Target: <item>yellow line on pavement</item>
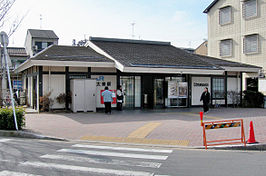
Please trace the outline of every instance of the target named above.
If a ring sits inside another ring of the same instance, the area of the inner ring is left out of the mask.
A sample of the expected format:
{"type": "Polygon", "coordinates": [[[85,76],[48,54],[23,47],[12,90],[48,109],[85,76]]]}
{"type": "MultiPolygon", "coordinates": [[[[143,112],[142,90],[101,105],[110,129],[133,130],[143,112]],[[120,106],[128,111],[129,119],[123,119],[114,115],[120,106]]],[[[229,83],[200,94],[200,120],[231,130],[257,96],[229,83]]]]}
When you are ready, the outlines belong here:
{"type": "MultiPolygon", "coordinates": [[[[199,113],[194,113],[186,112],[184,112],[179,114],[182,114],[191,116],[198,117],[200,120],[200,116],[199,113]]],[[[219,120],[224,118],[211,116],[204,115],[203,118],[208,119],[210,119],[219,120]]]]}
{"type": "Polygon", "coordinates": [[[149,134],[156,128],[160,125],[161,125],[161,123],[155,122],[152,122],[148,123],[139,128],[128,135],[128,138],[144,138],[149,134]]]}
{"type": "Polygon", "coordinates": [[[85,140],[97,141],[112,142],[127,143],[142,144],[146,144],[163,145],[171,145],[188,146],[189,144],[189,140],[166,140],[154,139],[134,138],[116,137],[98,136],[85,136],[80,139],[85,140]]]}

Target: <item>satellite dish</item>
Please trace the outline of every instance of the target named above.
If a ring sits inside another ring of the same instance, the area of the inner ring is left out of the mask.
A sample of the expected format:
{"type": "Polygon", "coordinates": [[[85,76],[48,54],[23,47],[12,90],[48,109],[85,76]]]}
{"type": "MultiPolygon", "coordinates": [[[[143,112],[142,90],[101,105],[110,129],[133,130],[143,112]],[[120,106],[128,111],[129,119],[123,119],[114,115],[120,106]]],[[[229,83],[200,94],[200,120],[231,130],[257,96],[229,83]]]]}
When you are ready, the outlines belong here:
{"type": "Polygon", "coordinates": [[[9,42],[8,36],[3,30],[0,34],[1,38],[0,41],[3,47],[4,46],[8,46],[9,42]]]}

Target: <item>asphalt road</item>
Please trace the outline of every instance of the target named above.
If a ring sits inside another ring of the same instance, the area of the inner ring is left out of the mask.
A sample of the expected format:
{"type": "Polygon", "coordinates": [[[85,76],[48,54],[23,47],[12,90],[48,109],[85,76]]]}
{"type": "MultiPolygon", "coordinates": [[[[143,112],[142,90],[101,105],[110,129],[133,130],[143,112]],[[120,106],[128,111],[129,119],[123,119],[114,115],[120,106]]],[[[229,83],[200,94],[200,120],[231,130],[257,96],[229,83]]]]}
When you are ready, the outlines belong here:
{"type": "Polygon", "coordinates": [[[158,176],[162,175],[181,176],[211,176],[215,175],[220,176],[228,175],[233,176],[262,176],[266,175],[266,153],[253,151],[252,152],[236,151],[220,151],[164,148],[116,144],[93,143],[81,141],[63,142],[16,138],[0,138],[0,176],[57,176],[63,175],[72,176],[100,176],[104,175],[141,176],[158,176]]]}

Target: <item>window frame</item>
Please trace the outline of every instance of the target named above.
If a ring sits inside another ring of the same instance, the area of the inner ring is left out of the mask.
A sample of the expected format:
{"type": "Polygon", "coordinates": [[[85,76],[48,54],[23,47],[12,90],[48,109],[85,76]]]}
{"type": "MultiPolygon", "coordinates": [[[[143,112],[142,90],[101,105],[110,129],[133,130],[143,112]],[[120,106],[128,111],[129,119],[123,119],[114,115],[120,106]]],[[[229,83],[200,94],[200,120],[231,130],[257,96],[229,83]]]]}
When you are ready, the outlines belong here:
{"type": "Polygon", "coordinates": [[[226,92],[225,87],[225,81],[226,81],[224,77],[213,77],[212,80],[212,92],[211,93],[212,99],[220,100],[224,100],[225,98],[225,90],[226,92]],[[216,90],[214,89],[218,86],[213,85],[215,84],[215,79],[218,79],[223,80],[223,85],[222,83],[223,91],[223,95],[219,97],[219,95],[217,98],[217,95],[215,93],[216,90]]]}
{"type": "Polygon", "coordinates": [[[244,1],[242,5],[242,15],[245,20],[247,20],[258,17],[258,1],[256,0],[244,0],[244,1]],[[246,11],[245,4],[249,1],[255,1],[256,3],[256,14],[253,16],[247,17],[246,15],[246,11]]]}
{"type": "Polygon", "coordinates": [[[223,26],[226,25],[231,24],[233,22],[233,18],[231,17],[233,17],[232,12],[232,6],[226,6],[219,9],[219,25],[223,26]],[[221,11],[225,9],[228,9],[226,8],[230,8],[230,12],[229,10],[230,14],[230,21],[225,23],[221,24],[221,13],[222,15],[221,11]]]}
{"type": "Polygon", "coordinates": [[[220,54],[221,57],[232,57],[233,53],[233,41],[230,37],[229,39],[226,39],[220,40],[219,46],[220,54]],[[221,46],[222,42],[226,42],[224,41],[229,41],[230,43],[230,54],[228,55],[222,55],[222,47],[221,46]]]}
{"type": "Polygon", "coordinates": [[[243,39],[243,53],[248,55],[251,54],[255,54],[259,53],[259,34],[256,33],[254,34],[245,35],[243,39]],[[254,51],[250,52],[247,52],[246,49],[246,38],[250,36],[256,36],[257,40],[256,42],[257,46],[256,51],[252,52],[254,51]]]}

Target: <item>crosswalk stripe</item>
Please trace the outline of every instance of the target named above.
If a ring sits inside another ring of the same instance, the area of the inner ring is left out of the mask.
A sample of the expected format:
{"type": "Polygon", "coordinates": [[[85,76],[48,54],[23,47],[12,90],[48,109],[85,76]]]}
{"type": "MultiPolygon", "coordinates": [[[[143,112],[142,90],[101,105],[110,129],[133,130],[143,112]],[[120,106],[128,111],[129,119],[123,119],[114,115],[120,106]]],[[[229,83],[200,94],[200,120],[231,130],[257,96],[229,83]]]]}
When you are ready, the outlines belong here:
{"type": "Polygon", "coordinates": [[[111,174],[125,176],[133,176],[131,175],[138,176],[152,176],[155,174],[153,173],[137,171],[119,170],[110,169],[96,168],[84,167],[80,166],[68,165],[52,163],[34,162],[30,162],[29,161],[19,164],[22,166],[28,166],[40,168],[51,168],[65,170],[79,171],[96,173],[105,174],[111,174]]]}
{"type": "Polygon", "coordinates": [[[49,154],[41,156],[41,158],[59,160],[71,161],[78,162],[85,162],[97,164],[105,164],[118,165],[131,166],[144,167],[155,168],[159,168],[161,165],[161,163],[151,162],[141,162],[129,161],[115,160],[111,159],[113,160],[107,159],[109,160],[103,159],[92,158],[86,157],[66,156],[64,155],[47,155],[49,154]]]}
{"type": "Polygon", "coordinates": [[[19,172],[16,172],[5,170],[0,172],[0,176],[42,176],[40,175],[36,175],[19,172]]]}
{"type": "Polygon", "coordinates": [[[148,149],[138,148],[134,148],[118,147],[103,146],[93,145],[88,145],[80,144],[76,144],[72,146],[75,147],[85,148],[98,149],[113,150],[117,150],[122,151],[120,150],[129,151],[142,152],[146,152],[163,153],[172,153],[173,150],[169,150],[155,149],[148,149]]]}
{"type": "Polygon", "coordinates": [[[3,142],[7,142],[13,140],[11,139],[0,139],[0,143],[3,142]]]}
{"type": "Polygon", "coordinates": [[[159,155],[155,155],[137,154],[125,153],[111,152],[99,151],[81,150],[66,149],[62,149],[57,151],[60,152],[74,153],[81,154],[93,155],[108,156],[119,157],[132,158],[147,159],[160,160],[165,160],[169,157],[167,156],[159,155]]]}

